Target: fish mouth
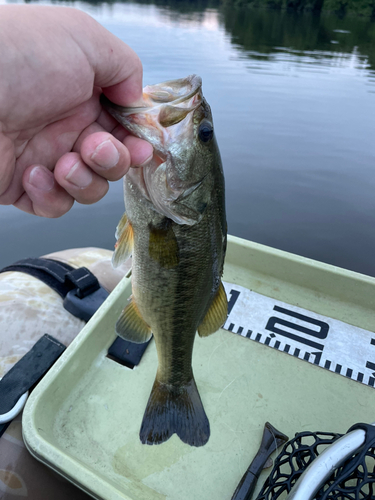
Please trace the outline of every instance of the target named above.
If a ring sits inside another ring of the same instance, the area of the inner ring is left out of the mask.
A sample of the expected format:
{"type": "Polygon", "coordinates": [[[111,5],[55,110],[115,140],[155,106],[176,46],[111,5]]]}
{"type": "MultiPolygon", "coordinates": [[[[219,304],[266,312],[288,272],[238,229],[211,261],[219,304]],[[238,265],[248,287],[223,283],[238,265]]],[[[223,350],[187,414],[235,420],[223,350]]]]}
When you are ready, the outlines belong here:
{"type": "Polygon", "coordinates": [[[144,106],[130,107],[122,107],[112,103],[103,93],[101,96],[101,103],[111,114],[111,109],[121,109],[122,116],[128,116],[140,113],[146,113],[165,104],[176,106],[180,104],[185,103],[197,94],[201,90],[202,84],[202,78],[194,74],[184,78],[168,81],[153,85],[147,85],[143,90],[143,96],[144,106]]]}
{"type": "Polygon", "coordinates": [[[143,91],[144,106],[130,107],[121,107],[111,102],[102,94],[101,103],[108,112],[132,134],[151,143],[154,148],[153,159],[144,167],[130,169],[126,175],[128,181],[137,186],[142,197],[150,203],[155,211],[169,218],[178,224],[194,225],[201,219],[202,213],[190,207],[188,198],[200,189],[204,179],[186,179],[186,163],[190,164],[193,160],[195,153],[194,149],[196,122],[200,115],[195,113],[205,102],[202,92],[202,79],[196,75],[191,75],[185,78],[167,81],[159,84],[146,86],[143,91]]]}
{"type": "Polygon", "coordinates": [[[102,94],[100,99],[103,107],[132,134],[151,143],[157,152],[163,157],[167,152],[171,144],[178,140],[192,139],[193,129],[193,112],[201,105],[203,97],[202,92],[202,79],[196,75],[191,75],[186,78],[171,80],[158,84],[146,86],[143,90],[143,96],[144,106],[130,107],[124,107],[114,104],[102,94]]]}

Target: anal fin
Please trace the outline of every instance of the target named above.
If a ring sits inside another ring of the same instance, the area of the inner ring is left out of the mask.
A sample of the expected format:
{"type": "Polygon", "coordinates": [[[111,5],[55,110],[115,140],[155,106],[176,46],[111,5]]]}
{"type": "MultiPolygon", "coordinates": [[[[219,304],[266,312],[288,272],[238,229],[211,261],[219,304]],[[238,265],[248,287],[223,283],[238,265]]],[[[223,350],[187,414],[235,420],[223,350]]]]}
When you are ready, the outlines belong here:
{"type": "Polygon", "coordinates": [[[152,334],[150,327],[146,323],[141,316],[135,303],[132,300],[123,310],[116,324],[116,333],[123,339],[136,343],[145,343],[151,338],[152,334]]]}
{"type": "Polygon", "coordinates": [[[116,234],[117,242],[115,246],[115,250],[112,257],[112,265],[114,268],[118,267],[121,263],[125,262],[132,253],[134,237],[133,236],[133,229],[125,213],[121,219],[118,225],[116,230],[116,234]]]}
{"type": "Polygon", "coordinates": [[[201,337],[205,337],[215,332],[225,323],[227,316],[228,310],[228,306],[226,293],[222,282],[220,282],[219,288],[211,304],[209,309],[200,325],[199,324],[198,333],[201,337]]]}

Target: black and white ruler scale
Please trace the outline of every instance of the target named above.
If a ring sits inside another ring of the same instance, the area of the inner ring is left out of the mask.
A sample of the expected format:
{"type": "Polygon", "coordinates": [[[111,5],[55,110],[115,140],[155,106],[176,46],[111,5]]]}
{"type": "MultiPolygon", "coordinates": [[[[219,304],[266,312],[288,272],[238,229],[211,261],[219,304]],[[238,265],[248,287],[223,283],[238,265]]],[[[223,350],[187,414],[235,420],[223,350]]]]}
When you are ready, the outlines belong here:
{"type": "Polygon", "coordinates": [[[223,328],[293,356],[372,387],[375,387],[375,333],[348,324],[265,296],[252,291],[241,286],[223,282],[228,298],[228,318],[223,328]]]}

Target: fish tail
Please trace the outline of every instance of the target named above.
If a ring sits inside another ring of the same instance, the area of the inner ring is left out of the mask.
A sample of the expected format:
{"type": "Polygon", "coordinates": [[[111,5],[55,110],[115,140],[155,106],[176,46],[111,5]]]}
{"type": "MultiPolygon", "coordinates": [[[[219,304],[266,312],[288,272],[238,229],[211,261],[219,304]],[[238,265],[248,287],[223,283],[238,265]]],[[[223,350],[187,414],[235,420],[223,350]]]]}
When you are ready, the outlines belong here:
{"type": "Polygon", "coordinates": [[[210,435],[210,427],[194,378],[187,384],[177,388],[171,385],[160,383],[156,377],[150,396],[143,419],[140,432],[140,438],[142,443],[151,445],[156,444],[160,444],[166,441],[175,433],[179,436],[182,441],[192,446],[202,446],[207,443],[210,435]]]}

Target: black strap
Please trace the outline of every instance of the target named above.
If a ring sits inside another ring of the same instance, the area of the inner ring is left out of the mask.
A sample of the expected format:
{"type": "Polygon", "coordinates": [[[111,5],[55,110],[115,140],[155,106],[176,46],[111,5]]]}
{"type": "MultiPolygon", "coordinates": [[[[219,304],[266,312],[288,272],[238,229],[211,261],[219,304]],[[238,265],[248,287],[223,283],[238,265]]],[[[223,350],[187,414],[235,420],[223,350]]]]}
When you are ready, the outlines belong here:
{"type": "Polygon", "coordinates": [[[36,384],[55,362],[65,349],[65,345],[61,343],[52,336],[45,334],[36,343],[31,350],[24,355],[4,376],[0,381],[0,415],[10,412],[22,395],[36,384]]]}
{"type": "Polygon", "coordinates": [[[117,362],[122,365],[132,369],[138,365],[147,347],[151,341],[151,339],[147,342],[138,344],[130,341],[125,340],[119,337],[117,337],[110,347],[109,346],[107,357],[117,362]]]}
{"type": "Polygon", "coordinates": [[[65,284],[65,278],[66,274],[74,269],[73,267],[67,264],[50,259],[40,258],[26,258],[2,269],[0,272],[15,271],[26,273],[38,279],[54,289],[63,299],[71,288],[65,284]]]}
{"type": "Polygon", "coordinates": [[[76,269],[68,264],[51,259],[43,258],[27,258],[17,262],[0,270],[0,272],[15,271],[26,273],[35,277],[42,281],[53,289],[64,299],[70,290],[77,289],[77,294],[81,299],[101,287],[97,279],[88,269],[84,267],[76,269]]]}
{"type": "MultiPolygon", "coordinates": [[[[100,285],[96,277],[85,267],[76,269],[68,264],[51,259],[43,258],[27,258],[17,262],[0,270],[0,273],[8,271],[16,271],[26,273],[42,281],[58,293],[63,299],[63,305],[65,309],[75,316],[87,322],[110,294],[100,285]]],[[[108,354],[109,358],[131,368],[139,364],[141,358],[149,342],[142,344],[137,344],[123,340],[118,337],[109,349],[108,354]]]]}
{"type": "Polygon", "coordinates": [[[0,273],[10,271],[16,271],[26,273],[37,278],[46,284],[60,295],[64,300],[63,305],[65,309],[75,316],[87,322],[108,296],[108,292],[100,285],[96,277],[85,267],[76,269],[68,264],[51,259],[41,258],[28,258],[17,262],[0,270],[0,273]]]}

